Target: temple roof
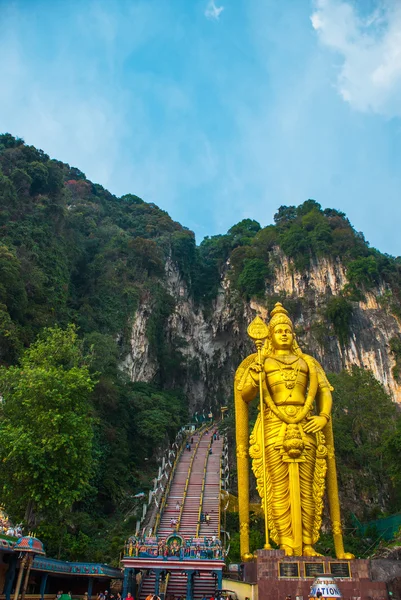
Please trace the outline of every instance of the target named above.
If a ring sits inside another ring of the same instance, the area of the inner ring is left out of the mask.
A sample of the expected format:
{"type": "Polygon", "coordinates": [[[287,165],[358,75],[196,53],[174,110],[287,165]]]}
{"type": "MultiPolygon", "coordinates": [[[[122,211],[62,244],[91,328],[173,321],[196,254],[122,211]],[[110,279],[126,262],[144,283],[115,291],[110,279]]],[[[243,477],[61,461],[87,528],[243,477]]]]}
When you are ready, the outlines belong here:
{"type": "Polygon", "coordinates": [[[37,555],[45,555],[44,547],[42,542],[38,538],[31,536],[23,536],[18,538],[14,545],[14,551],[22,552],[26,552],[33,553],[37,555]]]}
{"type": "Polygon", "coordinates": [[[33,570],[44,571],[51,573],[57,573],[67,575],[77,575],[103,577],[121,578],[123,577],[121,569],[98,563],[80,562],[70,562],[44,557],[39,556],[34,559],[32,567],[33,570]]]}

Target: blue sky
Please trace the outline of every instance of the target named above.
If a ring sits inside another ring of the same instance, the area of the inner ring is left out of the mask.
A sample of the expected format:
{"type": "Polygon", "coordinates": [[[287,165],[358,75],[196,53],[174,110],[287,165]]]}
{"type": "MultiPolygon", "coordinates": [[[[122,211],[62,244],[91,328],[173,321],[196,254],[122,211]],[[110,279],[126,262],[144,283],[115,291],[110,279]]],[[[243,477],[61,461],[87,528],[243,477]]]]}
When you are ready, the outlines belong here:
{"type": "Polygon", "coordinates": [[[205,235],[222,233],[239,220],[250,217],[267,226],[280,204],[299,204],[309,197],[345,212],[357,230],[363,231],[372,245],[389,254],[401,255],[401,2],[397,0],[177,0],[0,0],[0,131],[9,132],[84,171],[88,177],[118,195],[132,192],[168,211],[171,216],[195,232],[199,243],[205,235]]]}

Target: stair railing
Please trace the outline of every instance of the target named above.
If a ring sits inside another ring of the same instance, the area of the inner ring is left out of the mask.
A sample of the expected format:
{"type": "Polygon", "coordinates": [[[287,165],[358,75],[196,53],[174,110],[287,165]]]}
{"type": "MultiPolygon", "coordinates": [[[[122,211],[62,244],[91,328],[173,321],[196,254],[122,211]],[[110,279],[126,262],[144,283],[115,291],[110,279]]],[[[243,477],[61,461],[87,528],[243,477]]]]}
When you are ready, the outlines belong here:
{"type": "Polygon", "coordinates": [[[223,466],[223,450],[225,442],[225,439],[223,438],[222,448],[222,452],[220,458],[220,470],[219,487],[218,500],[219,498],[218,507],[218,525],[217,536],[220,541],[221,529],[221,492],[222,488],[223,466]]]}
{"type": "MultiPolygon", "coordinates": [[[[192,467],[194,459],[197,453],[200,442],[205,432],[200,433],[199,439],[196,444],[189,463],[188,471],[185,484],[183,496],[177,523],[176,530],[178,532],[180,527],[182,515],[187,494],[192,467]]],[[[208,428],[206,426],[205,430],[208,428]]]]}
{"type": "Polygon", "coordinates": [[[159,510],[156,519],[154,531],[156,536],[158,530],[163,513],[166,505],[170,490],[172,481],[173,481],[177,465],[187,442],[190,433],[183,440],[181,446],[178,450],[171,470],[170,472],[168,481],[162,497],[159,510]]]}
{"type": "Polygon", "coordinates": [[[142,574],[142,576],[139,583],[135,585],[136,596],[139,600],[142,591],[142,587],[144,580],[147,576],[142,574]]]}
{"type": "Polygon", "coordinates": [[[163,600],[167,597],[167,593],[168,585],[170,577],[170,572],[167,572],[163,584],[159,587],[161,588],[159,593],[161,600],[163,600]]]}
{"type": "Polygon", "coordinates": [[[212,445],[213,436],[211,436],[205,458],[203,471],[203,475],[199,506],[198,515],[198,520],[197,524],[196,537],[199,537],[199,534],[201,526],[201,517],[203,506],[204,491],[206,482],[206,477],[207,467],[209,456],[209,452],[212,445]]]}

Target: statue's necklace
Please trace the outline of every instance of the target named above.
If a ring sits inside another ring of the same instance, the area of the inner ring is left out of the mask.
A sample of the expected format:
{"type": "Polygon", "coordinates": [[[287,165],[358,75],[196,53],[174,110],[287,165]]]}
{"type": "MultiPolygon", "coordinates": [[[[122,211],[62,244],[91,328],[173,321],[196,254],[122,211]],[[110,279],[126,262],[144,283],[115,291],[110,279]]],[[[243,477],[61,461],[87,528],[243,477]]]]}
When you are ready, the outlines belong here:
{"type": "Polygon", "coordinates": [[[287,363],[284,358],[284,363],[287,368],[283,368],[283,364],[281,360],[272,357],[275,361],[279,368],[281,376],[284,382],[287,389],[292,389],[295,387],[300,369],[300,362],[299,358],[295,359],[291,364],[287,363]],[[291,365],[296,363],[295,368],[291,365]]]}

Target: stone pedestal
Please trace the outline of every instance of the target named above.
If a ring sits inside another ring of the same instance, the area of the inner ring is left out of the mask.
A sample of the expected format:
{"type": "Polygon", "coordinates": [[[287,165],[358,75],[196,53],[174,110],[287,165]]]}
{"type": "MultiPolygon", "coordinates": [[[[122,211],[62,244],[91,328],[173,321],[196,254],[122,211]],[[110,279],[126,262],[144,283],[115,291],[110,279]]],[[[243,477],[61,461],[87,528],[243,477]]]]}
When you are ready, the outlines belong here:
{"type": "Polygon", "coordinates": [[[256,575],[258,586],[258,600],[283,600],[290,594],[293,600],[307,600],[315,577],[320,573],[335,578],[344,600],[388,600],[387,588],[384,582],[372,580],[369,560],[359,559],[348,561],[339,560],[328,557],[286,557],[284,552],[279,550],[258,550],[256,561],[256,575]]]}

